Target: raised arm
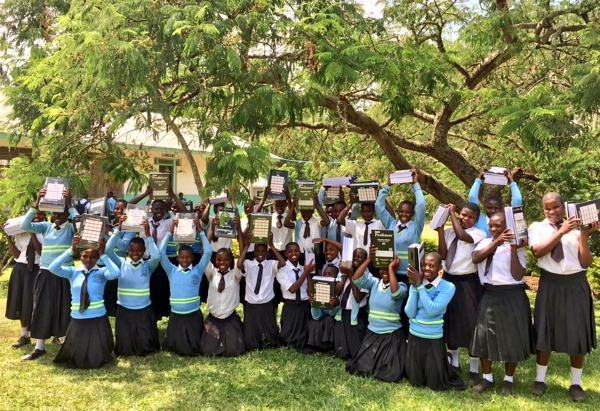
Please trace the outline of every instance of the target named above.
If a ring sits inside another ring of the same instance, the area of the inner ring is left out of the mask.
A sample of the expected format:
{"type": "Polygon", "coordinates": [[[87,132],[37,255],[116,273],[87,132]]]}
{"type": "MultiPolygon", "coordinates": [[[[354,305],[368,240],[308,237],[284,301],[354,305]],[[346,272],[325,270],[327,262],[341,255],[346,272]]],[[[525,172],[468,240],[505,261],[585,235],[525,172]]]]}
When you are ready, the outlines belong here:
{"type": "Polygon", "coordinates": [[[4,229],[5,225],[6,227],[6,223],[5,223],[2,230],[7,242],[8,248],[12,255],[15,259],[19,257],[21,252],[20,251],[16,246],[14,242],[11,237],[5,234],[4,229]]]}
{"type": "Polygon", "coordinates": [[[41,243],[38,239],[36,234],[34,233],[29,233],[30,235],[30,240],[35,250],[38,255],[41,255],[43,248],[42,244],[41,243]]]}
{"type": "Polygon", "coordinates": [[[177,219],[174,219],[170,230],[167,234],[163,239],[161,243],[159,248],[160,258],[160,262],[163,268],[168,275],[171,271],[173,266],[170,261],[166,253],[166,250],[168,246],[168,243],[172,240],[173,234],[176,224],[177,219]]]}
{"type": "Polygon", "coordinates": [[[522,206],[522,195],[519,189],[517,184],[514,180],[512,173],[509,169],[506,169],[506,174],[508,178],[509,182],[509,186],[511,191],[511,206],[514,207],[518,207],[522,206]]]}
{"type": "Polygon", "coordinates": [[[121,237],[123,233],[118,230],[120,229],[114,229],[112,235],[111,239],[116,238],[114,242],[109,241],[106,246],[104,252],[107,257],[118,267],[121,268],[123,262],[119,256],[115,253],[116,242],[118,243],[120,235],[121,237]]]}
{"type": "Polygon", "coordinates": [[[328,243],[332,245],[337,248],[340,253],[342,252],[342,243],[326,238],[315,238],[314,240],[313,238],[313,243],[318,243],[322,242],[324,243],[328,243]]]}
{"type": "Polygon", "coordinates": [[[470,234],[467,233],[462,227],[456,215],[456,206],[453,204],[449,204],[450,211],[450,215],[454,232],[460,241],[463,241],[469,243],[474,243],[474,241],[470,234]]]}
{"type": "Polygon", "coordinates": [[[137,196],[130,200],[129,199],[129,204],[138,204],[140,201],[149,196],[153,193],[153,191],[152,187],[148,186],[147,185],[146,191],[141,194],[137,196]]]}
{"type": "Polygon", "coordinates": [[[420,237],[423,231],[425,222],[426,212],[426,205],[424,196],[420,185],[418,182],[418,175],[415,171],[414,182],[411,188],[415,196],[415,212],[414,223],[417,227],[419,236],[420,237]]]}
{"type": "Polygon", "coordinates": [[[283,226],[290,229],[295,229],[296,224],[294,223],[296,222],[291,221],[292,217],[296,215],[295,208],[293,202],[287,204],[291,204],[289,208],[283,223],[283,226]]]}
{"type": "Polygon", "coordinates": [[[314,206],[316,209],[320,217],[321,217],[320,224],[321,227],[325,227],[329,225],[329,217],[318,201],[317,196],[314,192],[313,194],[313,200],[314,206]]]}
{"type": "Polygon", "coordinates": [[[239,270],[244,270],[244,263],[246,259],[247,253],[251,243],[252,234],[249,231],[246,235],[246,241],[244,241],[243,246],[240,247],[240,254],[237,262],[237,266],[239,270]]]}
{"type": "Polygon", "coordinates": [[[475,265],[481,263],[486,260],[488,256],[494,252],[497,248],[499,246],[505,242],[510,241],[515,237],[512,234],[510,229],[506,228],[496,239],[492,240],[489,244],[484,247],[480,249],[476,249],[472,254],[472,261],[475,265]]]}
{"type": "Polygon", "coordinates": [[[396,221],[389,212],[386,207],[387,197],[391,189],[389,182],[379,191],[377,199],[375,203],[375,211],[379,217],[384,227],[387,229],[395,225],[396,221]]]}
{"type": "MultiPolygon", "coordinates": [[[[346,207],[342,210],[338,216],[337,220],[338,224],[345,226],[346,224],[346,218],[348,214],[349,213],[353,203],[352,202],[348,203],[346,207]]],[[[353,195],[351,192],[350,196],[352,201],[353,195]]]]}
{"type": "Polygon", "coordinates": [[[306,280],[310,273],[314,271],[316,267],[316,265],[314,264],[310,264],[305,266],[304,265],[304,269],[298,280],[297,280],[289,287],[288,291],[293,294],[294,293],[299,290],[304,281],[306,280]]]}
{"type": "Polygon", "coordinates": [[[388,265],[388,273],[389,277],[390,289],[392,293],[392,297],[396,299],[403,297],[403,293],[400,286],[398,282],[395,274],[400,264],[400,260],[396,254],[393,261],[388,265]]]}
{"type": "Polygon", "coordinates": [[[184,213],[188,211],[187,208],[179,198],[173,191],[171,185],[169,184],[166,190],[170,198],[174,200],[176,207],[178,211],[184,213]]]}
{"type": "Polygon", "coordinates": [[[196,267],[200,273],[204,273],[210,262],[211,257],[213,252],[207,237],[203,231],[199,235],[202,243],[203,249],[203,254],[201,259],[196,267]]]}
{"type": "Polygon", "coordinates": [[[483,182],[483,174],[485,170],[486,169],[482,169],[479,174],[477,178],[475,179],[473,184],[470,189],[468,197],[468,201],[475,204],[479,204],[479,194],[481,186],[483,182]]]}
{"type": "Polygon", "coordinates": [[[438,236],[438,252],[441,256],[444,261],[446,259],[447,251],[447,245],[445,240],[445,236],[444,227],[442,226],[443,227],[439,227],[436,229],[438,236]]]}
{"type": "Polygon", "coordinates": [[[283,257],[277,248],[274,246],[273,241],[273,234],[271,233],[270,232],[268,236],[269,246],[278,262],[278,268],[279,268],[283,267],[286,263],[285,259],[283,257]]]}
{"type": "Polygon", "coordinates": [[[44,234],[46,223],[44,222],[40,222],[34,223],[33,220],[35,215],[39,208],[39,204],[42,198],[46,193],[46,189],[42,188],[38,193],[36,201],[33,207],[26,213],[25,217],[20,226],[24,231],[32,232],[40,234],[44,234]]]}
{"type": "Polygon", "coordinates": [[[52,273],[60,277],[66,278],[70,278],[73,274],[75,272],[75,268],[72,266],[62,266],[66,261],[72,258],[76,250],[76,246],[79,241],[79,235],[75,234],[73,238],[71,248],[68,249],[52,262],[48,268],[52,273]]]}
{"type": "Polygon", "coordinates": [[[407,302],[404,310],[408,318],[412,319],[416,317],[418,309],[418,303],[419,295],[417,290],[415,286],[411,284],[409,289],[407,302]]]}

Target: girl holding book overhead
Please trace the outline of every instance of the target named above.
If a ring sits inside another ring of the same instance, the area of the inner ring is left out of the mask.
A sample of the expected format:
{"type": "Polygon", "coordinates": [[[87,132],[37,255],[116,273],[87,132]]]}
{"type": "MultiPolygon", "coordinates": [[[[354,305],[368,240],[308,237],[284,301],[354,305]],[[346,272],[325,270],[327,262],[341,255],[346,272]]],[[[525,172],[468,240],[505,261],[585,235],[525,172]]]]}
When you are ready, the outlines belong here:
{"type": "MultiPolygon", "coordinates": [[[[122,225],[127,220],[127,215],[121,215],[118,228],[113,231],[113,237],[117,238],[116,242],[108,241],[105,253],[121,271],[118,279],[116,316],[115,325],[115,354],[122,356],[138,355],[143,356],[160,350],[158,331],[150,298],[150,278],[160,260],[159,251],[149,231],[149,226],[147,221],[142,222],[147,238],[146,242],[142,237],[135,237],[128,241],[128,252],[129,260],[117,254],[117,244],[123,241],[124,236],[132,233],[122,233],[122,225]],[[146,243],[149,250],[149,259],[144,261],[143,257],[146,252],[146,243]]],[[[116,215],[120,204],[118,201],[114,211],[116,215]]]]}
{"type": "MultiPolygon", "coordinates": [[[[39,261],[42,250],[42,235],[33,233],[23,233],[15,235],[14,242],[11,236],[4,234],[10,251],[14,258],[15,264],[11,273],[8,288],[8,293],[6,309],[6,318],[14,320],[19,320],[21,325],[21,336],[17,342],[12,345],[13,348],[19,348],[23,346],[31,344],[28,327],[33,307],[33,300],[34,280],[39,270],[39,261]]],[[[38,211],[35,215],[33,221],[38,222],[44,221],[46,216],[45,212],[38,211]]]]}
{"type": "Polygon", "coordinates": [[[557,193],[552,192],[545,195],[542,199],[545,220],[531,224],[529,231],[529,242],[531,251],[537,262],[541,272],[539,286],[534,309],[534,329],[537,353],[536,366],[536,378],[532,391],[534,395],[542,395],[546,391],[545,376],[552,351],[565,353],[570,356],[572,382],[569,391],[573,401],[584,401],[586,396],[581,386],[582,371],[585,355],[597,346],[594,308],[590,288],[586,276],[586,268],[592,264],[593,258],[589,248],[588,238],[590,234],[600,229],[600,223],[596,222],[581,230],[579,221],[572,216],[565,220],[563,218],[565,207],[561,196],[557,193]]]}
{"type": "MultiPolygon", "coordinates": [[[[364,274],[375,254],[377,248],[371,247],[369,256],[353,274],[353,280],[357,287],[369,289],[370,293],[368,305],[369,309],[369,323],[367,332],[356,355],[347,362],[346,369],[350,373],[374,377],[387,382],[395,382],[401,378],[404,370],[406,344],[400,322],[400,309],[407,292],[407,287],[402,283],[398,283],[395,274],[400,262],[397,255],[389,266],[387,273],[382,273],[382,279],[365,277],[364,274]]],[[[348,275],[352,274],[352,270],[342,266],[342,271],[348,275]]]]}
{"type": "Polygon", "coordinates": [[[384,227],[381,221],[374,218],[375,214],[375,207],[373,203],[361,203],[360,207],[360,211],[363,221],[357,221],[346,218],[352,207],[355,198],[355,194],[351,192],[350,197],[351,201],[342,211],[338,216],[337,221],[340,225],[345,226],[346,233],[350,234],[354,240],[354,248],[361,248],[368,252],[370,245],[370,233],[374,230],[383,230],[384,227]]]}
{"type": "Polygon", "coordinates": [[[248,231],[237,265],[246,279],[245,285],[246,287],[244,311],[244,339],[246,351],[276,347],[278,343],[279,331],[277,324],[276,312],[273,308],[274,294],[273,287],[274,279],[278,270],[286,264],[284,259],[273,244],[273,233],[268,233],[269,246],[278,260],[271,260],[267,259],[269,247],[265,244],[255,244],[253,261],[246,259],[247,254],[252,237],[252,233],[248,231]]]}
{"type": "MultiPolygon", "coordinates": [[[[40,269],[35,278],[34,285],[33,307],[29,329],[32,337],[37,339],[34,350],[22,358],[22,361],[34,360],[45,354],[45,340],[53,336],[61,337],[66,334],[70,319],[70,312],[71,292],[68,280],[54,275],[49,271],[49,267],[52,262],[70,248],[75,232],[73,225],[67,221],[69,216],[74,217],[78,215],[77,211],[71,206],[71,192],[67,189],[63,191],[66,206],[64,212],[53,212],[53,224],[45,221],[33,222],[41,200],[46,195],[46,189],[42,188],[39,193],[35,204],[26,214],[21,226],[23,230],[42,235],[42,253],[40,257],[40,269]],[[67,212],[66,207],[70,207],[67,212]]],[[[63,265],[73,265],[73,258],[67,258],[63,261],[63,265]]]]}
{"type": "Polygon", "coordinates": [[[505,373],[502,389],[503,395],[512,395],[514,373],[518,362],[526,360],[533,352],[533,346],[530,302],[525,292],[526,288],[524,280],[527,257],[523,244],[519,246],[511,244],[515,236],[507,227],[504,212],[492,215],[489,221],[489,228],[492,238],[485,238],[477,245],[472,255],[472,262],[477,264],[479,278],[485,289],[479,305],[476,325],[469,350],[471,354],[480,358],[483,372],[483,378],[480,383],[473,387],[473,391],[481,393],[493,388],[492,361],[500,361],[504,363],[505,373]]]}
{"type": "MultiPolygon", "coordinates": [[[[444,231],[443,226],[437,229],[438,233],[438,253],[445,259],[444,266],[444,279],[455,285],[456,289],[455,295],[449,304],[444,319],[444,336],[450,356],[450,365],[456,369],[459,369],[458,354],[458,347],[464,347],[468,349],[476,322],[477,310],[482,293],[482,288],[478,278],[477,269],[471,259],[471,255],[477,244],[486,237],[485,232],[474,227],[475,222],[479,219],[480,208],[475,203],[466,203],[462,208],[458,217],[456,215],[456,208],[455,204],[449,204],[452,227],[444,231]]],[[[469,386],[479,384],[479,358],[470,354],[470,371],[469,386]]]]}
{"type": "Polygon", "coordinates": [[[321,228],[328,226],[329,218],[318,202],[316,194],[313,194],[313,204],[314,208],[307,210],[300,210],[301,217],[295,222],[291,221],[291,217],[296,215],[296,205],[298,202],[298,198],[294,196],[294,202],[290,205],[290,209],[284,222],[284,226],[290,229],[295,229],[295,238],[301,253],[300,263],[304,263],[304,254],[308,252],[312,253],[314,248],[313,245],[313,239],[321,237],[321,228]],[[313,214],[316,208],[319,215],[320,219],[315,218],[313,214]]]}
{"type": "MultiPolygon", "coordinates": [[[[104,253],[105,239],[99,245],[99,249],[84,249],[80,255],[81,265],[76,268],[71,265],[63,265],[72,261],[79,241],[79,236],[75,234],[71,247],[50,264],[49,270],[57,276],[68,279],[70,285],[72,298],[71,305],[71,319],[66,334],[65,340],[53,362],[64,364],[71,367],[87,369],[96,368],[111,360],[114,344],[112,331],[102,299],[105,284],[107,280],[117,278],[120,273],[118,268],[104,253]],[[102,259],[105,264],[102,268],[97,265],[98,259],[102,259]]],[[[112,238],[110,246],[114,247],[117,238],[112,238]]]]}
{"type": "Polygon", "coordinates": [[[467,387],[457,374],[450,369],[447,359],[447,353],[443,338],[444,313],[455,292],[455,286],[439,276],[442,266],[442,257],[437,253],[429,253],[425,256],[420,273],[411,264],[407,268],[407,274],[411,282],[408,299],[406,306],[406,313],[410,320],[410,331],[406,355],[406,371],[410,384],[414,386],[426,386],[433,390],[463,390],[467,387]]]}
{"type": "Polygon", "coordinates": [[[194,256],[191,247],[183,245],[179,249],[177,259],[178,265],[172,264],[166,253],[167,246],[172,239],[179,220],[174,218],[169,232],[160,245],[161,264],[166,273],[170,283],[170,296],[171,312],[168,325],[163,343],[163,349],[184,356],[200,355],[203,351],[202,346],[203,316],[200,307],[199,286],[203,275],[210,262],[212,252],[209,243],[201,229],[199,221],[195,220],[196,227],[203,242],[204,254],[198,265],[193,265],[194,256]]]}

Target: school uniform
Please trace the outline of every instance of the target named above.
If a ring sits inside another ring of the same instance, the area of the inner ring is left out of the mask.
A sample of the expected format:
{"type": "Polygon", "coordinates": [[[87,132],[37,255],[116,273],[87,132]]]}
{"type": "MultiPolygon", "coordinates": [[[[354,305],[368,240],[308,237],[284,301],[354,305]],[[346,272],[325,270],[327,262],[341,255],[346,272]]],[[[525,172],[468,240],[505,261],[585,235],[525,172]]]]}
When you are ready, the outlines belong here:
{"type": "Polygon", "coordinates": [[[244,337],[245,347],[247,351],[274,347],[278,347],[278,342],[279,332],[275,310],[273,310],[273,301],[275,297],[273,289],[274,281],[278,268],[278,260],[265,260],[259,263],[256,259],[244,261],[244,269],[242,273],[246,280],[246,287],[244,311],[244,337]]]}
{"type": "MultiPolygon", "coordinates": [[[[108,242],[105,253],[120,270],[120,275],[117,281],[117,304],[115,324],[115,347],[114,352],[119,356],[127,356],[136,355],[143,356],[160,350],[160,345],[157,326],[150,300],[150,279],[153,272],[160,261],[159,251],[151,236],[147,241],[149,252],[149,259],[135,262],[116,254],[116,246],[113,250],[108,242]]],[[[115,230],[112,235],[118,239],[118,243],[126,233],[115,230]]]]}
{"type": "MultiPolygon", "coordinates": [[[[216,256],[219,249],[224,248],[231,249],[233,242],[231,238],[225,237],[217,237],[217,239],[213,239],[210,243],[210,247],[212,251],[211,262],[213,265],[216,264],[216,256]]],[[[201,291],[201,302],[206,303],[208,298],[209,282],[207,276],[203,276],[200,289],[201,291]]],[[[200,221],[202,229],[207,233],[210,231],[214,217],[208,219],[210,220],[205,225],[202,221],[200,221]]]]}
{"type": "MultiPolygon", "coordinates": [[[[35,250],[29,233],[21,233],[14,236],[14,243],[16,247],[20,252],[19,257],[17,257],[9,279],[6,311],[5,315],[7,319],[24,321],[27,325],[31,317],[33,306],[33,294],[35,277],[39,270],[39,265],[40,257],[35,250]]],[[[43,240],[41,234],[35,234],[40,244],[43,240]]]]}
{"type": "MultiPolygon", "coordinates": [[[[580,230],[573,230],[561,237],[561,242],[563,253],[562,257],[554,255],[557,261],[552,257],[552,252],[541,257],[537,261],[541,274],[534,310],[534,332],[537,350],[547,352],[559,352],[566,353],[571,356],[586,354],[597,347],[597,342],[594,309],[591,291],[586,275],[586,270],[580,265],[578,253],[580,230]]],[[[545,218],[543,222],[534,222],[529,228],[529,246],[534,246],[549,238],[554,233],[555,229],[545,218]]]]}
{"type": "Polygon", "coordinates": [[[450,371],[443,336],[444,321],[443,317],[447,307],[454,295],[455,289],[454,285],[438,276],[430,283],[426,278],[418,287],[410,286],[408,300],[406,306],[406,313],[410,320],[408,344],[406,355],[406,371],[410,384],[414,386],[426,386],[433,390],[463,390],[467,388],[458,375],[450,371]]]}
{"type": "MultiPolygon", "coordinates": [[[[477,267],[472,262],[471,255],[478,243],[486,237],[485,232],[474,227],[464,230],[474,239],[472,244],[457,239],[456,252],[451,263],[444,261],[444,279],[452,283],[456,288],[455,294],[448,306],[444,318],[444,341],[451,347],[463,347],[468,348],[476,322],[478,305],[483,291],[477,273],[477,267]]],[[[444,231],[445,240],[449,251],[452,246],[452,242],[457,238],[454,229],[450,228],[444,231]]]]}
{"type": "MultiPolygon", "coordinates": [[[[49,267],[52,262],[70,248],[75,231],[72,223],[66,222],[58,226],[48,222],[32,222],[37,209],[31,208],[26,214],[21,226],[23,230],[43,235],[42,253],[40,257],[40,268],[34,280],[33,308],[31,318],[28,327],[31,337],[44,340],[54,336],[65,336],[70,320],[71,288],[68,280],[54,275],[49,271],[49,267]]],[[[73,261],[70,256],[65,258],[62,264],[73,266],[73,261]]],[[[73,208],[69,208],[70,217],[75,217],[79,213],[73,208]]]]}
{"type": "MultiPolygon", "coordinates": [[[[118,287],[118,280],[108,280],[105,286],[104,295],[105,306],[109,317],[115,317],[117,309],[118,287]]],[[[121,235],[115,246],[114,251],[115,254],[120,257],[126,258],[130,240],[135,237],[136,233],[130,232],[121,233],[121,235]]],[[[109,237],[106,233],[104,237],[108,240],[114,234],[114,230],[109,237]]],[[[118,228],[118,222],[113,226],[118,228]]]]}
{"type": "Polygon", "coordinates": [[[306,352],[307,334],[307,325],[310,318],[310,306],[308,292],[308,280],[306,279],[295,293],[290,293],[289,288],[302,276],[303,268],[299,263],[296,267],[289,260],[285,266],[281,267],[277,273],[277,279],[280,285],[284,302],[280,323],[280,343],[285,346],[290,346],[301,352],[306,352]]]}
{"type": "Polygon", "coordinates": [[[71,320],[67,330],[65,340],[53,362],[68,366],[86,369],[97,368],[111,360],[114,347],[113,335],[102,297],[106,280],[117,278],[120,273],[115,264],[104,254],[100,258],[105,263],[105,267],[95,266],[88,271],[82,264],[77,268],[63,264],[72,260],[73,252],[70,248],[58,258],[53,261],[49,268],[51,272],[60,277],[68,279],[70,283],[72,299],[70,309],[71,320]],[[82,299],[86,294],[89,302],[87,307],[82,299]]]}
{"type": "MultiPolygon", "coordinates": [[[[367,306],[369,289],[363,288],[359,289],[359,291],[367,294],[360,302],[356,302],[350,285],[351,277],[345,281],[344,288],[340,297],[340,310],[336,313],[335,318],[336,322],[334,326],[334,355],[343,359],[349,359],[355,356],[358,351],[367,330],[368,320],[367,306]]],[[[369,278],[373,278],[371,274],[367,269],[363,275],[369,278]]],[[[342,273],[338,274],[337,282],[342,280],[342,273]]]]}
{"type": "MultiPolygon", "coordinates": [[[[469,192],[468,201],[475,204],[479,204],[479,196],[480,188],[484,181],[479,178],[476,178],[469,192]]],[[[509,184],[511,192],[511,207],[518,207],[522,206],[522,196],[516,182],[513,182],[509,184]]],[[[489,239],[491,237],[488,226],[489,222],[489,217],[486,216],[485,210],[481,210],[484,212],[480,213],[478,221],[475,223],[474,227],[484,231],[489,239]]]]}
{"type": "Polygon", "coordinates": [[[207,305],[209,313],[204,322],[204,331],[201,342],[203,355],[232,357],[242,355],[245,351],[243,326],[239,316],[235,310],[239,304],[239,284],[242,274],[236,266],[224,273],[220,272],[210,261],[205,273],[209,281],[209,289],[207,305]]]}
{"type": "MultiPolygon", "coordinates": [[[[284,226],[283,223],[287,214],[286,212],[279,214],[275,213],[272,214],[272,221],[271,230],[273,237],[273,245],[281,254],[286,261],[287,259],[285,256],[285,248],[288,243],[292,242],[292,238],[293,230],[284,226]],[[277,228],[279,224],[281,228],[277,228]]],[[[277,280],[277,278],[275,278],[273,286],[275,296],[273,303],[276,311],[279,304],[283,299],[280,285],[277,280]]],[[[267,259],[276,259],[276,258],[272,250],[269,250],[267,259]]]]}
{"type": "Polygon", "coordinates": [[[369,323],[367,332],[356,355],[347,362],[346,370],[353,374],[369,376],[388,382],[398,381],[402,376],[404,369],[406,343],[402,332],[400,320],[400,310],[402,302],[407,293],[407,287],[399,282],[399,289],[392,294],[389,284],[385,285],[377,278],[368,278],[363,275],[359,279],[354,281],[357,287],[369,289],[370,295],[368,304],[369,310],[369,323]]]}
{"type": "Polygon", "coordinates": [[[200,296],[198,289],[204,271],[210,262],[211,253],[208,240],[204,234],[200,235],[206,250],[198,265],[193,265],[185,269],[179,265],[173,265],[167,256],[166,249],[173,236],[169,232],[160,245],[160,263],[167,274],[171,288],[171,294],[169,300],[171,304],[171,313],[162,346],[164,351],[171,351],[180,355],[192,356],[202,354],[202,336],[203,324],[202,311],[200,311],[200,296]]]}
{"type": "MultiPolygon", "coordinates": [[[[394,231],[394,244],[396,253],[400,260],[400,264],[396,272],[397,279],[409,287],[409,281],[407,276],[408,256],[408,247],[413,244],[419,243],[424,228],[426,207],[424,196],[419,183],[411,184],[411,188],[415,196],[414,216],[414,220],[403,223],[391,216],[385,207],[385,203],[391,189],[387,184],[380,190],[375,205],[375,211],[379,215],[381,222],[386,229],[394,231]]],[[[406,338],[408,338],[409,322],[405,312],[404,306],[407,300],[404,301],[401,313],[401,321],[406,338]]]]}
{"type": "Polygon", "coordinates": [[[373,230],[384,230],[385,228],[381,221],[373,218],[370,222],[349,220],[345,221],[346,232],[353,237],[353,245],[354,249],[361,248],[369,253],[370,241],[370,235],[373,230]]]}
{"type": "Polygon", "coordinates": [[[339,306],[332,309],[315,308],[311,306],[311,317],[307,324],[307,346],[311,349],[316,351],[327,352],[331,351],[334,345],[334,337],[335,315],[340,310],[339,306]]]}
{"type": "MultiPolygon", "coordinates": [[[[510,243],[506,242],[496,248],[495,252],[485,260],[477,265],[479,278],[485,290],[479,305],[476,324],[471,342],[469,351],[473,356],[506,363],[525,361],[533,352],[533,340],[530,303],[525,291],[526,287],[524,279],[515,280],[511,273],[511,254],[510,243]]],[[[518,248],[517,255],[521,266],[526,268],[527,254],[524,248],[518,248]]],[[[492,242],[492,238],[486,238],[476,246],[475,251],[482,250],[492,242]]]]}
{"type": "Polygon", "coordinates": [[[313,216],[307,221],[305,221],[301,218],[296,221],[295,226],[295,235],[296,241],[300,248],[301,253],[309,252],[312,253],[314,249],[313,239],[320,237],[321,233],[321,229],[320,220],[313,216]],[[305,229],[308,224],[308,231],[305,229]]]}

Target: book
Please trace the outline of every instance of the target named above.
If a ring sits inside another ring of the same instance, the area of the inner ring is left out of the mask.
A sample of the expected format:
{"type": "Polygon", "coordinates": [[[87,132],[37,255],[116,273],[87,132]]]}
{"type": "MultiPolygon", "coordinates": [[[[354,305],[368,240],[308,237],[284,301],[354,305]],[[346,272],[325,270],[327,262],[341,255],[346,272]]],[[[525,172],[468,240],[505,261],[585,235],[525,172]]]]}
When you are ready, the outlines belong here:
{"type": "Polygon", "coordinates": [[[313,276],[311,280],[312,288],[311,293],[314,297],[315,301],[310,305],[314,308],[319,308],[330,309],[335,308],[329,304],[330,299],[335,296],[335,278],[320,276],[313,276]]]}
{"type": "Polygon", "coordinates": [[[189,213],[193,213],[194,211],[194,206],[192,201],[188,201],[183,203],[184,204],[186,208],[189,213]]]}
{"type": "Polygon", "coordinates": [[[228,201],[228,197],[226,193],[222,193],[210,198],[209,199],[209,204],[220,204],[225,203],[228,201]]]}
{"type": "Polygon", "coordinates": [[[268,236],[271,231],[272,219],[272,215],[268,213],[253,213],[248,216],[249,220],[250,231],[252,235],[251,243],[260,244],[268,244],[268,236]]]}
{"type": "Polygon", "coordinates": [[[522,207],[504,207],[506,223],[507,228],[511,230],[514,236],[514,240],[510,242],[513,244],[519,245],[523,244],[524,240],[528,238],[528,229],[527,224],[524,213],[522,207]]]}
{"type": "Polygon", "coordinates": [[[350,186],[351,191],[355,194],[354,203],[373,203],[376,201],[378,194],[378,190],[380,186],[379,182],[375,181],[366,181],[368,182],[351,183],[350,186]]]}
{"type": "Polygon", "coordinates": [[[88,214],[100,216],[104,216],[108,217],[108,214],[107,199],[104,197],[100,198],[98,198],[91,200],[90,201],[90,205],[89,209],[88,214]]]}
{"type": "Polygon", "coordinates": [[[394,230],[372,230],[370,234],[370,244],[378,248],[375,254],[373,263],[375,267],[382,268],[387,267],[394,259],[395,252],[394,243],[394,230]]]}
{"type": "Polygon", "coordinates": [[[88,214],[81,215],[81,223],[78,231],[80,239],[79,243],[77,243],[77,248],[88,249],[97,249],[104,235],[108,221],[106,217],[97,216],[88,214]]]}
{"type": "Polygon", "coordinates": [[[161,200],[168,200],[169,196],[166,191],[169,186],[171,182],[170,173],[149,173],[149,186],[153,189],[152,198],[154,200],[160,199],[161,200]]]}
{"type": "Polygon", "coordinates": [[[197,216],[195,213],[176,213],[176,218],[178,218],[178,224],[175,228],[173,235],[173,242],[178,243],[194,243],[196,239],[196,226],[193,220],[197,218],[197,216]]]}
{"type": "Polygon", "coordinates": [[[333,186],[331,187],[326,187],[325,190],[325,196],[323,200],[323,204],[325,205],[329,205],[337,203],[337,202],[342,200],[342,188],[338,186],[333,186]]]}
{"type": "Polygon", "coordinates": [[[431,220],[429,225],[431,229],[436,230],[440,227],[444,226],[449,216],[450,210],[450,208],[442,206],[439,206],[431,220]]]}
{"type": "Polygon", "coordinates": [[[577,207],[575,206],[579,203],[569,202],[565,202],[565,207],[567,218],[567,219],[574,215],[575,218],[579,218],[577,211],[577,207]]]}
{"type": "Polygon", "coordinates": [[[268,185],[271,191],[268,196],[269,199],[280,200],[285,200],[286,198],[284,188],[287,184],[288,178],[288,171],[282,170],[278,170],[272,169],[269,174],[268,181],[268,185]]]}
{"type": "Polygon", "coordinates": [[[63,195],[63,191],[69,188],[70,184],[70,180],[69,179],[53,177],[47,177],[44,186],[47,194],[40,199],[39,210],[41,211],[56,212],[65,212],[66,200],[63,195]]]}
{"type": "Polygon", "coordinates": [[[128,204],[126,210],[127,220],[123,222],[122,227],[122,232],[144,232],[144,227],[142,227],[142,223],[148,220],[149,207],[141,205],[133,204],[128,204]]]}
{"type": "Polygon", "coordinates": [[[483,173],[483,179],[484,183],[494,185],[500,185],[504,186],[508,184],[508,178],[506,174],[506,169],[501,167],[491,167],[483,173]]]}
{"type": "Polygon", "coordinates": [[[297,203],[298,210],[314,210],[314,202],[313,198],[315,186],[315,181],[302,180],[297,182],[297,186],[296,195],[298,198],[298,205],[297,203]]]}
{"type": "Polygon", "coordinates": [[[408,263],[414,267],[417,271],[421,272],[422,267],[424,260],[425,253],[424,242],[419,243],[415,243],[411,244],[408,248],[408,263]]]}
{"type": "Polygon", "coordinates": [[[599,221],[600,198],[593,200],[577,203],[575,204],[575,208],[577,212],[576,217],[580,219],[580,228],[586,229],[590,228],[592,223],[599,221]]]}
{"type": "Polygon", "coordinates": [[[6,225],[4,227],[4,233],[9,236],[14,236],[18,234],[20,234],[26,232],[20,228],[21,224],[25,217],[26,216],[18,216],[20,217],[11,218],[6,221],[6,225]]]}
{"type": "Polygon", "coordinates": [[[348,268],[352,267],[353,254],[354,250],[354,239],[351,237],[344,236],[342,240],[342,250],[341,261],[340,265],[348,268]]]}
{"type": "MultiPolygon", "coordinates": [[[[304,251],[305,261],[305,266],[308,265],[314,264],[316,265],[316,257],[312,250],[308,250],[308,249],[304,251]]],[[[316,272],[316,267],[315,268],[311,273],[311,275],[316,272]]]]}
{"type": "Polygon", "coordinates": [[[324,178],[322,184],[325,187],[336,187],[349,186],[351,182],[351,177],[332,177],[328,178],[324,178]]]}
{"type": "Polygon", "coordinates": [[[79,232],[80,227],[82,219],[82,216],[80,215],[73,217],[71,221],[76,232],[79,232]]]}
{"type": "Polygon", "coordinates": [[[237,238],[237,230],[236,225],[233,220],[237,215],[237,209],[233,209],[232,207],[225,206],[227,207],[220,208],[218,216],[219,220],[219,224],[215,228],[215,235],[218,237],[233,238],[237,238]]]}
{"type": "Polygon", "coordinates": [[[401,171],[396,171],[392,173],[391,172],[389,176],[391,185],[392,184],[405,184],[407,183],[412,184],[413,180],[413,176],[414,174],[412,170],[399,170],[401,171]]]}

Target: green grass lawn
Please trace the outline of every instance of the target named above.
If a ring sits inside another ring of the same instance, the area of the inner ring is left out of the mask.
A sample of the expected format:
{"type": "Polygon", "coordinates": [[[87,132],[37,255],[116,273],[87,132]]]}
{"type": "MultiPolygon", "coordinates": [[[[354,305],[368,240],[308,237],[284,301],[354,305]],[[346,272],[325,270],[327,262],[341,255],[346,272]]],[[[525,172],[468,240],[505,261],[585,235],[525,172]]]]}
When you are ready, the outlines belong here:
{"type": "MultiPolygon", "coordinates": [[[[598,409],[600,402],[600,355],[597,350],[588,357],[584,372],[583,385],[588,395],[587,402],[581,405],[574,404],[568,397],[567,390],[570,384],[569,362],[566,355],[556,355],[552,358],[548,373],[548,392],[543,398],[534,398],[529,392],[535,373],[535,363],[533,357],[518,368],[515,380],[515,396],[507,398],[496,392],[479,395],[471,392],[433,392],[427,389],[414,389],[405,380],[395,385],[349,375],[345,371],[345,362],[327,355],[301,355],[292,350],[282,349],[248,353],[238,358],[183,358],[173,354],[160,353],[144,358],[117,359],[101,369],[88,371],[66,369],[52,364],[59,347],[49,344],[47,348],[48,354],[36,362],[22,363],[19,358],[31,348],[15,350],[9,346],[19,337],[19,323],[1,318],[0,323],[0,410],[39,409],[100,409],[105,410],[204,409],[211,410],[266,409],[335,410],[339,409],[450,410],[503,410],[508,409],[531,410],[598,409]]],[[[0,279],[0,312],[5,313],[7,283],[9,274],[5,273],[0,279]]],[[[494,368],[494,374],[498,387],[503,377],[502,367],[498,364],[494,368]]],[[[461,367],[468,371],[468,360],[464,350],[461,354],[461,367]]],[[[162,334],[166,326],[164,321],[159,324],[162,334]]]]}

